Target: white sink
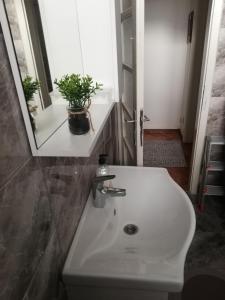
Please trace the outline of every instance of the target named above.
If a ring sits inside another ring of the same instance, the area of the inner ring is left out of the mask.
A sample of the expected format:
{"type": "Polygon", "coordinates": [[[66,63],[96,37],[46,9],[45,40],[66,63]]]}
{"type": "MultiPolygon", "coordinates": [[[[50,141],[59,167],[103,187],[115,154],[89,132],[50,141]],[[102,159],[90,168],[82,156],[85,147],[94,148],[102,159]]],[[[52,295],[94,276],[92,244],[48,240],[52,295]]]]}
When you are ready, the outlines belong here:
{"type": "MultiPolygon", "coordinates": [[[[112,181],[112,186],[120,188],[124,188],[128,191],[126,197],[108,199],[104,208],[94,208],[92,202],[92,195],[90,195],[64,267],[63,275],[64,281],[68,288],[70,296],[74,287],[77,287],[81,296],[75,299],[86,299],[82,287],[86,287],[85,291],[89,290],[89,299],[93,299],[93,287],[96,293],[96,299],[111,299],[106,290],[115,292],[116,288],[128,291],[133,289],[132,295],[134,291],[161,293],[165,296],[169,292],[179,292],[183,287],[184,266],[186,255],[195,231],[195,214],[190,200],[186,194],[171,178],[166,169],[157,168],[123,167],[112,166],[109,173],[117,176],[112,181]],[[128,224],[135,224],[138,228],[138,232],[133,235],[129,235],[124,232],[124,227],[128,224]],[[107,296],[101,298],[101,290],[107,296]]],[[[124,296],[120,299],[136,299],[129,294],[128,298],[124,296]]],[[[116,293],[112,298],[119,299],[116,293]]],[[[153,299],[166,299],[165,297],[157,298],[153,299]]],[[[146,299],[143,295],[141,299],[146,299]]]]}

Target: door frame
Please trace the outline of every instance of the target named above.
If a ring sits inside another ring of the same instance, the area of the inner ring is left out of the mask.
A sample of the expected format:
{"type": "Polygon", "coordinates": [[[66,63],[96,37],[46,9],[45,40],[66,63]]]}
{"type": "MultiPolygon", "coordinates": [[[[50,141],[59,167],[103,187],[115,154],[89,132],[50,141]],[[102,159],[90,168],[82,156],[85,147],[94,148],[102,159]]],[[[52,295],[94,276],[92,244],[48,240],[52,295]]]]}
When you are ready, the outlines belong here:
{"type": "Polygon", "coordinates": [[[201,168],[202,160],[204,149],[207,125],[208,118],[209,108],[211,97],[214,75],[217,54],[219,33],[220,32],[222,15],[224,2],[223,0],[209,0],[209,8],[205,40],[203,59],[200,83],[199,90],[198,101],[198,105],[196,117],[193,151],[192,150],[191,168],[189,186],[189,190],[192,195],[196,195],[197,193],[201,168]]]}
{"type": "MultiPolygon", "coordinates": [[[[136,104],[135,113],[132,119],[135,120],[136,125],[135,136],[135,165],[143,166],[143,129],[141,132],[141,125],[143,121],[142,114],[144,107],[144,45],[145,23],[145,0],[131,0],[135,1],[136,11],[135,27],[136,31],[136,36],[134,44],[135,48],[135,64],[136,74],[134,82],[135,82],[135,94],[136,104]]],[[[122,53],[122,46],[121,39],[122,41],[121,28],[121,0],[114,0],[115,6],[116,33],[117,41],[117,56],[119,91],[120,104],[118,110],[119,130],[118,134],[119,136],[120,164],[124,165],[123,144],[123,128],[122,111],[121,104],[123,92],[123,88],[122,84],[123,80],[123,70],[122,53]]]]}
{"type": "Polygon", "coordinates": [[[5,6],[3,0],[0,0],[0,22],[2,29],[5,43],[13,76],[17,92],[24,121],[27,133],[28,138],[33,156],[37,156],[37,151],[38,153],[36,142],[30,120],[29,114],[27,108],[25,97],[20,74],[14,47],[13,41],[11,36],[11,32],[9,26],[7,16],[5,9],[5,6]]]}
{"type": "Polygon", "coordinates": [[[145,34],[145,0],[136,0],[136,9],[137,13],[136,20],[136,96],[137,102],[136,107],[137,133],[136,131],[137,155],[137,166],[143,166],[143,143],[144,139],[143,120],[142,121],[143,116],[141,114],[144,110],[144,56],[145,34]]]}

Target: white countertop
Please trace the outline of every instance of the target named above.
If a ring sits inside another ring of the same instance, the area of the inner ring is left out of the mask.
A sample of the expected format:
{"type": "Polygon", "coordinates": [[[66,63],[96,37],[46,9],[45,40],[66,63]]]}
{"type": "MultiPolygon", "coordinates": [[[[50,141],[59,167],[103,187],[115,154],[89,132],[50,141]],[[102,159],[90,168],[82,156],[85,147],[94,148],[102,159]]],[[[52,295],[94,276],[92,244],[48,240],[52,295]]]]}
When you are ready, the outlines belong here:
{"type": "Polygon", "coordinates": [[[102,102],[97,99],[92,104],[90,108],[90,112],[94,129],[94,133],[91,129],[88,133],[83,135],[74,135],[70,132],[67,119],[48,140],[37,150],[37,156],[43,156],[72,157],[89,157],[91,154],[101,133],[110,114],[115,102],[111,101],[105,101],[104,98],[102,102]]]}
{"type": "Polygon", "coordinates": [[[51,135],[64,123],[68,116],[67,109],[67,105],[66,103],[54,104],[55,105],[51,105],[40,113],[39,113],[35,119],[37,129],[35,132],[35,138],[37,145],[38,149],[42,144],[46,142],[51,135]]]}

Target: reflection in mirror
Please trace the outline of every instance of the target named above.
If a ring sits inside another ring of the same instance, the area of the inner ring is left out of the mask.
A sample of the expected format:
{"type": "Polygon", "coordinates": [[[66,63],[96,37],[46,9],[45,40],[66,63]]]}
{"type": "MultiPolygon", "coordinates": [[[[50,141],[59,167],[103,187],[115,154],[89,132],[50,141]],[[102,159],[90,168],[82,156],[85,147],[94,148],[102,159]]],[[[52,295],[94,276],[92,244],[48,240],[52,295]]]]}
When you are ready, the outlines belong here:
{"type": "Polygon", "coordinates": [[[66,102],[58,92],[54,82],[55,78],[62,78],[65,74],[76,73],[83,74],[83,68],[76,7],[74,1],[68,0],[66,6],[63,0],[58,1],[48,0],[4,0],[19,68],[24,89],[24,93],[36,142],[38,148],[62,125],[67,118],[66,106],[66,102]]]}

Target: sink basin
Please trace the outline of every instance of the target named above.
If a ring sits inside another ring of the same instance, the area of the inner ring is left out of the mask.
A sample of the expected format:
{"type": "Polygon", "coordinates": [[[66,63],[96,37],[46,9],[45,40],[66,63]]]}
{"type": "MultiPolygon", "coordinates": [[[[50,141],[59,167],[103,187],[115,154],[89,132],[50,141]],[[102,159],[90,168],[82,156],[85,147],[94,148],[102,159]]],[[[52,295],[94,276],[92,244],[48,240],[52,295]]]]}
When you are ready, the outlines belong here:
{"type": "MultiPolygon", "coordinates": [[[[73,287],[77,287],[76,292],[77,299],[95,299],[93,295],[93,287],[96,293],[96,299],[111,299],[107,291],[118,289],[128,292],[132,290],[132,295],[139,291],[147,295],[145,299],[149,299],[149,292],[166,296],[157,299],[166,299],[167,292],[180,292],[183,286],[184,268],[185,258],[195,231],[195,214],[190,200],[185,192],[172,180],[166,169],[157,168],[123,167],[112,166],[109,173],[117,176],[111,182],[112,186],[127,189],[126,197],[111,198],[107,200],[104,208],[95,208],[92,203],[92,193],[89,197],[63,270],[63,278],[71,296],[73,287]],[[106,296],[101,297],[101,290],[106,296]],[[90,290],[86,298],[84,294],[90,290]],[[77,296],[77,290],[81,296],[77,296]]],[[[120,299],[139,299],[140,295],[135,298],[124,296],[120,299]]],[[[116,294],[112,297],[119,299],[116,294]]]]}

